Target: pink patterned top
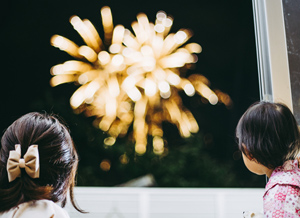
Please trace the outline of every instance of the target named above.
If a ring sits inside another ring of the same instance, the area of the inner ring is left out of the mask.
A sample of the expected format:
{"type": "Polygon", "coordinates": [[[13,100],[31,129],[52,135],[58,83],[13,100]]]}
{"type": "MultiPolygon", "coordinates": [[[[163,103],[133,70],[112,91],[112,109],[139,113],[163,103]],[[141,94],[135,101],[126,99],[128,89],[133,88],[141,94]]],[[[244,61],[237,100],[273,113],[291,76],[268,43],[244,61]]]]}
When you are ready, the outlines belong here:
{"type": "Polygon", "coordinates": [[[263,198],[264,204],[264,217],[271,218],[296,218],[300,217],[300,170],[298,167],[298,160],[289,160],[284,163],[283,166],[278,167],[273,171],[269,181],[266,186],[265,193],[263,198]]]}

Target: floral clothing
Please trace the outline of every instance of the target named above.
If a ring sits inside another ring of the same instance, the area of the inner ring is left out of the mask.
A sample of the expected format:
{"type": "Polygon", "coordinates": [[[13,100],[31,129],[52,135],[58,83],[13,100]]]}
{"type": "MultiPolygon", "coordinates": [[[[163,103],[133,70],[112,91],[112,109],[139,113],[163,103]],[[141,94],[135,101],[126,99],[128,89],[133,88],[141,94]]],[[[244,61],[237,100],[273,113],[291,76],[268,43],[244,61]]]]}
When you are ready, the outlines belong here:
{"type": "Polygon", "coordinates": [[[283,166],[278,167],[273,171],[269,181],[266,185],[265,192],[263,199],[264,205],[264,216],[267,218],[296,218],[300,217],[300,170],[298,167],[298,160],[289,160],[284,163],[283,166]]]}

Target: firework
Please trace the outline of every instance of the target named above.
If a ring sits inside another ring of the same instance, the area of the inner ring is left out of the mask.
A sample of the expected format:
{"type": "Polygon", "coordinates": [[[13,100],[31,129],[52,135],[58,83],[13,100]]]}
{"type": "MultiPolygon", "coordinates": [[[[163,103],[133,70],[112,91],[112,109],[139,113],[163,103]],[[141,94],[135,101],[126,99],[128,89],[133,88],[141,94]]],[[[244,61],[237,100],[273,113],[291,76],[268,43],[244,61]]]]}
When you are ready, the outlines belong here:
{"type": "Polygon", "coordinates": [[[76,16],[71,17],[70,22],[83,39],[86,45],[79,46],[63,36],[55,35],[51,38],[51,44],[70,54],[76,59],[52,67],[51,72],[53,76],[50,82],[52,86],[70,82],[74,82],[80,86],[71,97],[70,102],[72,108],[78,112],[83,112],[88,116],[94,116],[98,127],[108,133],[109,137],[103,142],[107,145],[113,145],[118,137],[126,136],[129,127],[133,124],[133,138],[135,142],[135,151],[139,154],[145,154],[147,146],[148,136],[152,136],[153,150],[155,154],[163,154],[165,149],[163,135],[162,122],[166,121],[176,125],[182,137],[187,137],[198,131],[198,125],[192,113],[183,105],[179,92],[183,91],[189,96],[193,96],[196,92],[212,104],[223,103],[228,106],[231,104],[230,96],[220,91],[213,92],[209,87],[209,81],[202,75],[194,74],[186,78],[181,76],[182,70],[197,62],[196,54],[201,52],[201,46],[196,43],[185,44],[193,34],[187,29],[181,29],[175,33],[169,33],[173,22],[172,18],[162,11],[157,12],[155,23],[149,22],[148,18],[144,13],[137,14],[137,21],[132,23],[132,32],[120,24],[114,27],[110,8],[106,6],[101,9],[102,21],[104,32],[104,38],[103,42],[92,23],[88,20],[82,20],[76,16]]]}

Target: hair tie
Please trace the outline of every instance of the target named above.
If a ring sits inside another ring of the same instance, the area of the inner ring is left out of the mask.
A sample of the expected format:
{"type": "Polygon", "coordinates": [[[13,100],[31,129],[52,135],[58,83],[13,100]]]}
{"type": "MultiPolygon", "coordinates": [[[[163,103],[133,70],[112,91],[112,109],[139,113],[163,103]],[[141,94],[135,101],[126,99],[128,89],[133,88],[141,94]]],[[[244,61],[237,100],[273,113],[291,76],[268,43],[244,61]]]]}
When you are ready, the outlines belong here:
{"type": "Polygon", "coordinates": [[[9,157],[7,162],[7,166],[8,178],[9,182],[14,181],[16,178],[21,176],[21,169],[19,168],[25,168],[26,173],[32,178],[39,178],[39,173],[40,169],[39,162],[39,158],[38,145],[33,145],[29,146],[27,151],[24,156],[24,160],[21,156],[21,148],[20,144],[16,144],[15,146],[15,150],[11,150],[9,154],[9,157]]]}

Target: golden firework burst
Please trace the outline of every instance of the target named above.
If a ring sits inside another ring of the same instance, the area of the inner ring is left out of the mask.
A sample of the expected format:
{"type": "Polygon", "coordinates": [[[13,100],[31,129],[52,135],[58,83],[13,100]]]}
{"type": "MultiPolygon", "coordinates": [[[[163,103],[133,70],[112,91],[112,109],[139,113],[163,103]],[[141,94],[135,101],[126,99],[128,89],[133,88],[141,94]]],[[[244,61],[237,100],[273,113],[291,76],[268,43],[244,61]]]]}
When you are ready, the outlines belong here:
{"type": "Polygon", "coordinates": [[[104,32],[103,42],[95,28],[89,20],[82,20],[76,16],[71,17],[70,22],[83,39],[86,45],[79,46],[63,36],[55,35],[51,38],[51,44],[65,51],[76,59],[52,67],[51,72],[53,76],[50,82],[52,86],[70,82],[78,83],[80,87],[75,91],[70,100],[71,107],[78,112],[83,112],[88,116],[95,116],[98,127],[110,135],[103,142],[107,145],[113,145],[117,137],[126,135],[129,127],[133,124],[133,138],[135,142],[135,151],[139,154],[145,154],[147,146],[148,136],[152,137],[154,154],[163,154],[165,149],[163,135],[162,122],[167,121],[177,126],[182,137],[187,137],[198,131],[198,125],[192,113],[183,105],[179,92],[183,91],[189,96],[193,96],[196,92],[212,104],[223,103],[228,106],[232,103],[228,95],[220,91],[214,92],[209,87],[209,81],[202,75],[194,74],[186,78],[181,76],[182,70],[197,61],[196,53],[201,53],[201,46],[196,43],[185,44],[193,34],[187,29],[181,29],[175,33],[169,33],[173,22],[172,18],[162,11],[157,12],[155,23],[149,22],[148,18],[144,13],[137,14],[137,21],[132,23],[133,33],[121,25],[113,26],[112,16],[110,8],[106,6],[101,9],[102,21],[104,32]]]}

